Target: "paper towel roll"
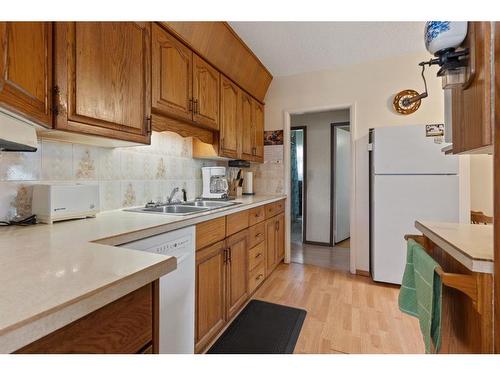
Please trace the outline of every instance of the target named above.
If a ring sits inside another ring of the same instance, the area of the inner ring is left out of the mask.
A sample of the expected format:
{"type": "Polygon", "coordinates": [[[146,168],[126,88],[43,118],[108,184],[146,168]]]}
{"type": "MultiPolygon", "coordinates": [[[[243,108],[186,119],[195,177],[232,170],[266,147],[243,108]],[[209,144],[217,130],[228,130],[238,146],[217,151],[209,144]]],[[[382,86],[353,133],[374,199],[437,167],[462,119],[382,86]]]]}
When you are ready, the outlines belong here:
{"type": "Polygon", "coordinates": [[[243,194],[250,195],[254,194],[253,191],[253,172],[244,172],[243,175],[243,194]]]}

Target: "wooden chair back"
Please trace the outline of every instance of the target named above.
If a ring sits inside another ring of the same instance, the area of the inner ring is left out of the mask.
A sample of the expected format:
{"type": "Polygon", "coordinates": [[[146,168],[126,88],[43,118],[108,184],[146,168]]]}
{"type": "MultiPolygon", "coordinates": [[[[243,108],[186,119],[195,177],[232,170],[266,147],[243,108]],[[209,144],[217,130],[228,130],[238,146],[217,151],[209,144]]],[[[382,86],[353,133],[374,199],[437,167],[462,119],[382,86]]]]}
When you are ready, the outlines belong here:
{"type": "Polygon", "coordinates": [[[481,211],[471,211],[471,223],[474,224],[492,224],[493,222],[493,217],[488,216],[486,215],[481,211]]]}

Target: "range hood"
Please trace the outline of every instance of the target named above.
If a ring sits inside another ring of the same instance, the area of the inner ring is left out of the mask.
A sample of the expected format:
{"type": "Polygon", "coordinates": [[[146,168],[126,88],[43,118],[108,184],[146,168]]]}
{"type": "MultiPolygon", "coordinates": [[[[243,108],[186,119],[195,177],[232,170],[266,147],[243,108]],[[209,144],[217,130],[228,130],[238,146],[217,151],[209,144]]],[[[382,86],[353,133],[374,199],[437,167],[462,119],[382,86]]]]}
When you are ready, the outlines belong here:
{"type": "Polygon", "coordinates": [[[0,111],[0,151],[29,152],[35,152],[38,146],[35,125],[3,111],[0,111]]]}

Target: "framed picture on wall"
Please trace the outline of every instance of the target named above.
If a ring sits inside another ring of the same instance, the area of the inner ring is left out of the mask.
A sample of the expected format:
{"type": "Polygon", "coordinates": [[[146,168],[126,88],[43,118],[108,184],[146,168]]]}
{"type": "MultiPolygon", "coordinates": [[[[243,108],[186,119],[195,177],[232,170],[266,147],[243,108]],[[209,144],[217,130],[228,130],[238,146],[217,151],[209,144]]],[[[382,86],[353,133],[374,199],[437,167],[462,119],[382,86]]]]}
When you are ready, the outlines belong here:
{"type": "Polygon", "coordinates": [[[264,145],[266,146],[270,146],[283,145],[283,141],[284,137],[283,134],[283,130],[274,130],[272,131],[265,131],[264,134],[264,145]]]}

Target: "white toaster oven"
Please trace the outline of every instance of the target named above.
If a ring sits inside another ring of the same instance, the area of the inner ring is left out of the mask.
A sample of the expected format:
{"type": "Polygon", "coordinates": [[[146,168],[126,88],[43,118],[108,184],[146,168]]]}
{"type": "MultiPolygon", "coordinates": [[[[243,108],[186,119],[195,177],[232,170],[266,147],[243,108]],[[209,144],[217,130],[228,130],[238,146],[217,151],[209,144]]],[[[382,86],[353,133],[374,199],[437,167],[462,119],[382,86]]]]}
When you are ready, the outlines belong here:
{"type": "Polygon", "coordinates": [[[73,184],[41,184],[33,186],[32,213],[36,215],[38,222],[51,224],[55,221],[90,217],[94,217],[99,211],[99,185],[73,184]]]}

